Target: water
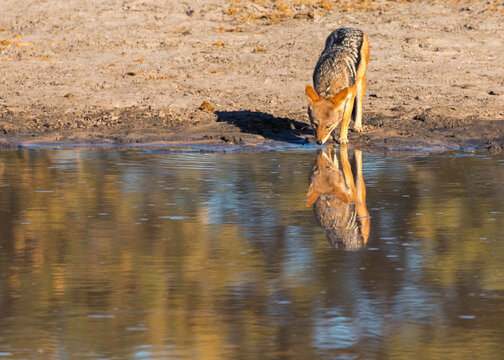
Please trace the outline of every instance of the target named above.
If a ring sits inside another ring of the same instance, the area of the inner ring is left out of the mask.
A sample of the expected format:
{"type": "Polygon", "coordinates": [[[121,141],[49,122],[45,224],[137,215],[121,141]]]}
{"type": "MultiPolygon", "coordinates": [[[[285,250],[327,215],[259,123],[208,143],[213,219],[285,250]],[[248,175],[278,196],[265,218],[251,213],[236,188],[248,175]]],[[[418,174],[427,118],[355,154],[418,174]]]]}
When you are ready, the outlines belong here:
{"type": "Polygon", "coordinates": [[[468,156],[442,156],[391,158],[363,153],[296,151],[221,154],[167,153],[160,151],[98,150],[29,150],[0,152],[0,359],[398,359],[411,358],[434,359],[503,359],[504,353],[504,157],[468,156]]]}

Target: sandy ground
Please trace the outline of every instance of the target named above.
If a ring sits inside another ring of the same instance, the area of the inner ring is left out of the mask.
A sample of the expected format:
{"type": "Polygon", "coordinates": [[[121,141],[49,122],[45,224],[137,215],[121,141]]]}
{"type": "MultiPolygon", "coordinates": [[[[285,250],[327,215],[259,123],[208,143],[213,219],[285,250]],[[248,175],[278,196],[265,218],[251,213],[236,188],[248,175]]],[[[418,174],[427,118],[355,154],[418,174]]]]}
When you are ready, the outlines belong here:
{"type": "Polygon", "coordinates": [[[425,1],[209,0],[120,0],[105,1],[91,0],[4,0],[0,7],[0,148],[11,148],[32,143],[197,144],[235,144],[249,146],[289,143],[313,143],[313,137],[306,112],[304,85],[311,82],[312,72],[327,36],[335,28],[349,26],[363,29],[369,37],[371,53],[364,107],[364,132],[349,134],[350,145],[370,151],[475,150],[500,152],[504,146],[504,1],[425,1]]]}

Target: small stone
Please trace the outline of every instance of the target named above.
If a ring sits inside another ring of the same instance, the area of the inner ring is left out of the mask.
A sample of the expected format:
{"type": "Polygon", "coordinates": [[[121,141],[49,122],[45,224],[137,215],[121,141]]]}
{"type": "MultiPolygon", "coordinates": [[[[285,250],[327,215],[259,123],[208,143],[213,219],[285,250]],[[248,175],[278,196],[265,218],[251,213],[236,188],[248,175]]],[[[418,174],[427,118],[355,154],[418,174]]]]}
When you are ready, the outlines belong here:
{"type": "Polygon", "coordinates": [[[252,52],[254,53],[265,52],[267,51],[267,48],[261,47],[258,47],[254,48],[252,52]]]}
{"type": "Polygon", "coordinates": [[[216,110],[215,109],[209,102],[205,101],[203,101],[203,102],[199,107],[200,110],[204,110],[212,112],[216,110]]]}
{"type": "Polygon", "coordinates": [[[413,118],[413,120],[421,121],[422,122],[426,122],[427,118],[428,117],[424,114],[418,114],[420,115],[415,115],[413,118]]]}
{"type": "Polygon", "coordinates": [[[502,147],[498,142],[489,140],[490,141],[487,141],[486,147],[489,152],[495,154],[501,153],[502,151],[502,147]]]}

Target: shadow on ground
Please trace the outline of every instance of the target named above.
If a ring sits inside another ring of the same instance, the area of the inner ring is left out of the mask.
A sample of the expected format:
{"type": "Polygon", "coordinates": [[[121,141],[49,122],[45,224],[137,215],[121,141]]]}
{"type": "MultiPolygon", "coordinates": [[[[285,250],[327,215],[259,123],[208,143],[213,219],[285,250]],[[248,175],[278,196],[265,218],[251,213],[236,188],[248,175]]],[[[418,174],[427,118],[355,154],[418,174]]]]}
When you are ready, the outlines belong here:
{"type": "Polygon", "coordinates": [[[244,133],[257,134],[269,139],[277,141],[283,141],[291,143],[296,143],[305,142],[305,135],[312,133],[310,126],[306,124],[289,118],[277,117],[267,113],[244,110],[239,111],[218,111],[214,113],[218,116],[217,122],[225,122],[236,126],[244,133]]]}

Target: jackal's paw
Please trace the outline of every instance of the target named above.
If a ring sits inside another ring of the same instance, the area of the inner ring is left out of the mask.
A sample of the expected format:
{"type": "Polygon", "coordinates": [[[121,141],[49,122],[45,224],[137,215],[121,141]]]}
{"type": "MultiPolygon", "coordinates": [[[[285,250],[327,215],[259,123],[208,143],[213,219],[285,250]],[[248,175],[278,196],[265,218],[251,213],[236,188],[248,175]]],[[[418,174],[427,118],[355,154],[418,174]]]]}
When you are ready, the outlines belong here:
{"type": "Polygon", "coordinates": [[[344,138],[340,138],[339,140],[339,144],[341,145],[345,145],[348,144],[348,139],[346,138],[342,139],[344,138]]]}
{"type": "Polygon", "coordinates": [[[363,131],[363,127],[361,126],[356,126],[352,129],[356,132],[361,132],[363,131]]]}

